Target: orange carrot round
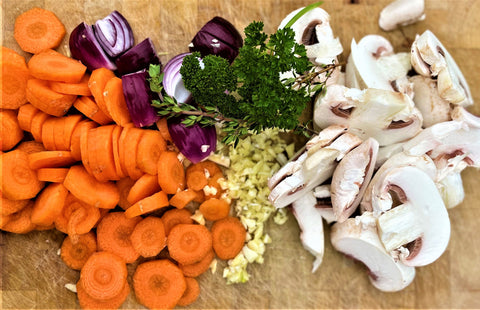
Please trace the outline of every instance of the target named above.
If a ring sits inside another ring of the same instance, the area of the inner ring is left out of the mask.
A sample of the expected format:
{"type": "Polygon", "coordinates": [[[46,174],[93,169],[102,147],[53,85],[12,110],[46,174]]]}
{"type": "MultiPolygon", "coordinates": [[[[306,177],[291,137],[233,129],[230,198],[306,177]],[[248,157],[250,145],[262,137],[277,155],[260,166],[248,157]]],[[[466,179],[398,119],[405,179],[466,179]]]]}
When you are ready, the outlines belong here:
{"type": "Polygon", "coordinates": [[[139,303],[151,309],[170,309],[174,307],[183,295],[186,289],[186,283],[185,278],[179,268],[169,260],[164,259],[162,260],[156,260],[143,263],[138,266],[133,276],[133,285],[136,297],[139,303]]]}
{"type": "Polygon", "coordinates": [[[0,142],[1,150],[4,151],[10,150],[21,141],[24,135],[23,130],[20,128],[16,112],[12,110],[0,110],[0,142]]]}
{"type": "Polygon", "coordinates": [[[124,303],[131,291],[129,284],[126,281],[123,288],[119,294],[107,299],[96,299],[91,296],[86,292],[83,284],[81,283],[84,281],[78,281],[76,286],[77,290],[77,296],[81,309],[118,309],[124,303]]]}
{"type": "Polygon", "coordinates": [[[68,172],[68,168],[42,168],[37,170],[37,176],[40,181],[50,182],[57,183],[63,183],[64,180],[68,172]]]}
{"type": "Polygon", "coordinates": [[[36,141],[30,140],[28,141],[23,141],[14,149],[19,150],[21,150],[29,154],[46,150],[42,143],[36,141]]]}
{"type": "Polygon", "coordinates": [[[186,171],[186,180],[187,188],[197,191],[202,190],[207,184],[208,186],[208,179],[205,173],[206,172],[199,169],[193,170],[188,170],[189,166],[186,171]]]}
{"type": "Polygon", "coordinates": [[[166,246],[166,239],[165,232],[162,220],[159,217],[149,216],[137,223],[130,236],[131,243],[137,253],[138,253],[143,257],[152,257],[158,255],[162,249],[166,246]]]}
{"type": "Polygon", "coordinates": [[[117,174],[113,156],[112,136],[115,125],[108,125],[104,126],[101,126],[88,130],[87,136],[88,152],[89,159],[88,160],[94,177],[101,182],[112,180],[118,180],[119,178],[117,174]]]}
{"type": "Polygon", "coordinates": [[[116,125],[112,133],[112,147],[113,157],[116,173],[120,179],[127,177],[127,172],[126,172],[122,169],[122,165],[120,161],[119,146],[119,142],[123,127],[116,125]]]}
{"type": "Polygon", "coordinates": [[[2,225],[2,230],[18,234],[25,234],[34,230],[36,226],[31,220],[31,216],[33,209],[34,202],[30,201],[24,208],[17,212],[9,215],[8,222],[2,225]]]}
{"type": "Polygon", "coordinates": [[[72,156],[76,161],[80,161],[82,159],[81,155],[80,142],[80,134],[82,130],[83,127],[87,127],[84,129],[87,133],[88,129],[90,129],[99,126],[95,122],[88,120],[83,120],[77,124],[72,133],[70,145],[70,150],[72,154],[72,156]]]}
{"type": "Polygon", "coordinates": [[[196,277],[202,274],[208,270],[215,256],[213,249],[206,254],[204,258],[197,262],[192,264],[179,264],[179,267],[182,271],[186,278],[187,277],[196,277]]]}
{"type": "Polygon", "coordinates": [[[15,213],[19,211],[25,207],[30,201],[29,199],[17,200],[13,200],[3,197],[3,196],[0,191],[0,206],[1,206],[0,210],[0,214],[3,215],[7,215],[15,213]]]}
{"type": "Polygon", "coordinates": [[[41,132],[42,136],[41,140],[46,150],[53,151],[57,150],[55,143],[55,123],[57,118],[49,115],[43,123],[41,132]]]}
{"type": "Polygon", "coordinates": [[[167,145],[164,139],[159,131],[153,130],[145,130],[140,140],[138,145],[137,158],[137,164],[140,169],[144,172],[152,175],[156,175],[158,173],[157,166],[158,161],[161,153],[167,150],[167,145]]]}
{"type": "Polygon", "coordinates": [[[65,203],[68,191],[62,183],[50,183],[40,194],[36,199],[35,202],[32,213],[31,218],[32,223],[43,226],[48,226],[54,223],[55,219],[59,216],[65,203]]]}
{"type": "Polygon", "coordinates": [[[212,247],[212,235],[208,229],[205,226],[196,224],[178,224],[171,229],[167,239],[167,246],[171,257],[181,264],[192,264],[201,260],[208,252],[212,247]]]}
{"type": "Polygon", "coordinates": [[[105,85],[103,92],[103,98],[105,105],[107,111],[110,116],[117,125],[123,126],[128,123],[132,122],[129,110],[128,110],[123,92],[122,82],[121,78],[116,77],[112,77],[105,85]]]}
{"type": "Polygon", "coordinates": [[[125,126],[124,131],[127,131],[125,139],[126,143],[123,147],[124,154],[123,154],[125,166],[128,175],[133,179],[138,179],[144,174],[142,170],[140,170],[137,164],[138,145],[140,140],[143,135],[145,130],[139,128],[133,127],[126,128],[125,126]]]}
{"type": "Polygon", "coordinates": [[[158,180],[157,176],[145,174],[139,178],[131,188],[128,194],[127,199],[130,204],[134,204],[139,201],[160,191],[161,189],[159,183],[158,185],[158,180]]]}
{"type": "Polygon", "coordinates": [[[77,114],[75,115],[69,115],[65,117],[63,117],[63,135],[60,136],[61,138],[59,142],[60,146],[59,150],[63,150],[70,151],[71,149],[71,142],[73,134],[74,131],[77,125],[84,119],[81,115],[77,114]]]}
{"type": "Polygon", "coordinates": [[[54,48],[58,47],[66,33],[65,27],[55,14],[52,12],[41,8],[35,7],[21,14],[16,18],[14,28],[14,37],[17,42],[24,51],[34,54],[50,48],[54,48]]]}
{"type": "Polygon", "coordinates": [[[45,113],[55,116],[59,117],[65,115],[71,107],[76,99],[75,95],[62,94],[54,91],[50,88],[48,81],[43,80],[39,79],[30,79],[27,81],[26,96],[27,100],[33,105],[37,108],[45,113]]]}
{"type": "Polygon", "coordinates": [[[246,237],[246,230],[238,218],[232,217],[228,217],[214,222],[212,226],[211,230],[213,241],[213,248],[217,256],[221,259],[227,260],[233,258],[240,252],[244,245],[246,237]]]}
{"type": "Polygon", "coordinates": [[[187,190],[180,191],[170,198],[169,202],[171,206],[173,206],[179,209],[181,209],[185,207],[196,198],[197,194],[195,191],[189,189],[185,189],[187,190]]]}
{"type": "Polygon", "coordinates": [[[20,55],[15,51],[2,46],[2,53],[0,61],[1,62],[0,79],[0,109],[17,109],[27,103],[26,94],[26,87],[29,76],[29,72],[24,57],[20,55]]]}
{"type": "Polygon", "coordinates": [[[211,198],[206,200],[200,205],[199,210],[207,220],[211,221],[215,221],[224,218],[228,216],[230,211],[230,204],[224,200],[215,198],[211,198]]]}
{"type": "Polygon", "coordinates": [[[50,82],[50,87],[55,91],[59,93],[83,96],[90,96],[92,95],[90,90],[88,86],[88,83],[90,76],[89,74],[84,74],[80,81],[77,83],[70,83],[54,81],[50,82]]]}
{"type": "Polygon", "coordinates": [[[92,205],[86,203],[80,200],[70,193],[66,197],[62,211],[55,221],[56,229],[72,236],[88,233],[97,223],[100,218],[100,212],[98,208],[92,205]]]}
{"type": "Polygon", "coordinates": [[[73,106],[80,112],[84,115],[98,124],[105,125],[110,123],[113,121],[106,114],[102,112],[95,101],[91,97],[85,96],[80,96],[73,102],[73,106]]]}
{"type": "Polygon", "coordinates": [[[125,177],[115,182],[118,189],[120,196],[118,204],[121,208],[125,210],[127,209],[132,205],[127,199],[130,189],[132,188],[136,181],[128,177],[125,177]]]}
{"type": "Polygon", "coordinates": [[[31,131],[30,126],[34,115],[40,111],[30,103],[28,103],[19,107],[17,117],[19,124],[19,125],[22,130],[30,132],[31,131]]]}
{"type": "MultiPolygon", "coordinates": [[[[27,65],[30,73],[34,78],[49,81],[56,81],[68,83],[79,83],[85,74],[87,68],[81,62],[50,49],[51,50],[45,50],[32,56],[27,65]]],[[[49,89],[53,90],[48,82],[47,84],[49,89]]]]}
{"type": "Polygon", "coordinates": [[[71,165],[77,161],[71,156],[71,151],[42,151],[44,152],[39,152],[28,154],[28,157],[30,168],[36,170],[42,168],[52,168],[67,167],[71,165]]]}
{"type": "Polygon", "coordinates": [[[104,300],[112,298],[120,293],[124,288],[127,277],[127,269],[125,261],[120,257],[112,253],[104,251],[100,251],[92,254],[85,263],[80,272],[80,280],[82,283],[86,293],[95,299],[104,300]]]}
{"type": "Polygon", "coordinates": [[[109,113],[104,100],[104,94],[103,96],[104,90],[106,85],[109,80],[115,77],[115,74],[111,70],[104,68],[99,68],[92,71],[88,84],[91,92],[97,104],[100,109],[108,118],[112,119],[109,113]]]}
{"type": "Polygon", "coordinates": [[[80,270],[88,259],[97,249],[96,237],[93,232],[89,232],[85,234],[79,235],[75,243],[73,243],[71,237],[67,236],[62,243],[61,248],[60,256],[63,261],[66,265],[72,269],[76,270],[80,270]]]}
{"type": "Polygon", "coordinates": [[[194,222],[192,218],[191,219],[192,213],[187,209],[173,209],[166,211],[161,217],[164,225],[166,236],[168,236],[172,228],[178,224],[193,224],[194,222]]]}
{"type": "Polygon", "coordinates": [[[195,302],[199,296],[200,294],[200,287],[198,282],[195,278],[189,277],[185,277],[186,285],[186,289],[184,293],[178,302],[177,305],[182,306],[187,306],[195,302]]]}
{"type": "Polygon", "coordinates": [[[162,191],[160,191],[139,201],[134,204],[125,211],[125,217],[132,218],[158,210],[162,208],[168,207],[168,196],[162,191]]]}
{"type": "Polygon", "coordinates": [[[127,218],[123,212],[111,212],[104,216],[97,226],[97,242],[99,250],[103,251],[107,251],[115,254],[122,258],[127,263],[132,263],[140,256],[133,247],[130,238],[130,236],[135,227],[143,218],[138,217],[132,218],[127,218]]]}
{"type": "Polygon", "coordinates": [[[40,113],[37,113],[33,116],[32,121],[30,125],[30,131],[35,141],[40,142],[42,142],[42,136],[43,126],[46,120],[51,117],[49,114],[42,112],[38,112],[40,113]]]}
{"type": "Polygon", "coordinates": [[[178,158],[178,153],[171,151],[165,151],[160,154],[158,162],[158,179],[160,186],[165,193],[170,194],[174,194],[180,190],[184,190],[185,186],[185,172],[184,168],[182,164],[178,158]]]}

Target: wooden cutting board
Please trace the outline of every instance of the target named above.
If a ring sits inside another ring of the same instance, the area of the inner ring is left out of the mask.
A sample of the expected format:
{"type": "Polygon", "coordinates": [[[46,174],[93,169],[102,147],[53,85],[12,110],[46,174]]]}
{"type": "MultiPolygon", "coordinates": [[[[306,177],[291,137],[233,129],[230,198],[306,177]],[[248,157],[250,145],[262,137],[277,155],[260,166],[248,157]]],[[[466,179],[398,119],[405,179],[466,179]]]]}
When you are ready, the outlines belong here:
{"type": "MultiPolygon", "coordinates": [[[[267,247],[264,264],[250,265],[251,281],[240,285],[225,285],[220,265],[215,274],[207,273],[200,277],[201,296],[190,308],[451,308],[480,308],[480,238],[478,238],[480,221],[480,175],[477,170],[469,169],[462,172],[466,195],[464,203],[449,212],[452,225],[452,236],[447,250],[441,258],[431,265],[419,268],[414,282],[403,291],[396,293],[383,293],[370,286],[364,267],[334,251],[329,242],[329,228],[326,232],[326,250],[323,263],[315,274],[311,273],[313,257],[303,249],[299,241],[299,229],[292,215],[283,227],[270,222],[267,229],[274,242],[267,247]]],[[[13,37],[14,18],[31,7],[38,6],[51,10],[64,22],[68,32],[82,21],[92,24],[115,9],[121,12],[131,23],[137,43],[147,37],[151,37],[164,62],[178,53],[187,51],[187,46],[198,29],[217,14],[231,21],[240,31],[253,20],[264,20],[266,33],[272,33],[283,18],[294,9],[310,4],[311,0],[68,0],[2,0],[2,44],[21,52],[13,37]]],[[[401,31],[382,32],[377,25],[379,13],[389,0],[326,0],[322,7],[330,13],[334,33],[340,37],[345,51],[341,60],[345,61],[352,38],[358,40],[365,35],[374,33],[381,34],[391,41],[397,51],[407,51],[416,34],[429,28],[437,35],[456,60],[470,85],[476,104],[469,110],[480,115],[480,39],[480,0],[426,0],[426,19],[401,31]]],[[[57,231],[32,232],[26,235],[0,234],[1,267],[0,288],[0,309],[71,309],[79,307],[75,294],[63,287],[78,280],[79,273],[68,268],[62,263],[57,253],[64,236],[57,231]]],[[[132,292],[122,308],[141,308],[132,292]]],[[[68,52],[67,37],[58,50],[68,52]]]]}

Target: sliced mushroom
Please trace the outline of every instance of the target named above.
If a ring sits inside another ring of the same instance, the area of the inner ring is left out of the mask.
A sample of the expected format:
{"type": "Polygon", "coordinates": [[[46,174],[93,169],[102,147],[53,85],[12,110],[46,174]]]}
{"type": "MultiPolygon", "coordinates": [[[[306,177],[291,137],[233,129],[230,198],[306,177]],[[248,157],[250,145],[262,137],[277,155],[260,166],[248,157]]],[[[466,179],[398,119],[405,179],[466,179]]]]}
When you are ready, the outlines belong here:
{"type": "Polygon", "coordinates": [[[394,30],[400,26],[405,26],[425,19],[425,12],[424,14],[425,5],[424,0],[397,0],[392,2],[383,9],[380,14],[379,21],[379,25],[383,30],[388,31],[394,30]]]}
{"type": "Polygon", "coordinates": [[[378,142],[372,138],[369,138],[360,145],[345,155],[338,165],[333,174],[331,186],[331,198],[333,210],[336,218],[338,222],[343,222],[354,213],[362,198],[365,190],[373,174],[378,148],[378,142]]]}
{"type": "Polygon", "coordinates": [[[365,264],[369,271],[369,279],[373,286],[382,291],[389,292],[400,291],[409,285],[413,280],[415,276],[415,268],[407,266],[393,259],[385,250],[379,238],[374,218],[371,213],[365,213],[355,218],[350,218],[342,223],[336,223],[332,226],[331,233],[331,243],[336,250],[365,264]]]}
{"type": "Polygon", "coordinates": [[[338,85],[332,85],[327,88],[326,92],[316,98],[314,109],[314,124],[320,128],[325,128],[333,124],[337,124],[348,126],[348,130],[363,139],[371,137],[378,141],[380,146],[396,143],[407,140],[415,135],[421,130],[422,118],[421,114],[414,106],[414,104],[410,97],[402,93],[379,89],[369,89],[361,90],[338,85]]]}
{"type": "Polygon", "coordinates": [[[402,152],[403,150],[403,142],[398,142],[400,143],[396,143],[385,146],[379,148],[375,165],[375,169],[377,169],[381,166],[390,158],[394,155],[402,152]]]}
{"type": "Polygon", "coordinates": [[[450,209],[455,207],[462,203],[465,197],[465,195],[462,178],[460,173],[450,173],[443,178],[439,181],[435,183],[439,191],[447,209],[450,209]]]}

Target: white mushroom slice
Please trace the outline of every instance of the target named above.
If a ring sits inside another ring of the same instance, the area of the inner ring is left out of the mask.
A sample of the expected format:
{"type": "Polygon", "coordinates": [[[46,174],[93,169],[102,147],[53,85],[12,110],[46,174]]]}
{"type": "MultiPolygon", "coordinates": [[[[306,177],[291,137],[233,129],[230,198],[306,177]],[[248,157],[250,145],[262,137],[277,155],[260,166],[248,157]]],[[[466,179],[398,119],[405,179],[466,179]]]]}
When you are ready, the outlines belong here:
{"type": "Polygon", "coordinates": [[[398,142],[400,143],[396,143],[385,146],[380,147],[378,151],[377,157],[375,165],[375,169],[377,169],[381,166],[390,158],[394,155],[399,153],[403,151],[403,143],[405,142],[398,142]]]}
{"type": "MultiPolygon", "coordinates": [[[[409,254],[401,257],[404,264],[411,266],[422,266],[430,264],[440,257],[444,252],[448,244],[450,237],[450,222],[446,208],[435,184],[431,177],[421,170],[415,167],[406,166],[391,169],[383,175],[382,179],[375,187],[372,196],[372,203],[373,209],[377,209],[390,210],[394,205],[394,201],[397,200],[403,204],[411,204],[410,212],[415,212],[418,217],[422,232],[416,240],[403,246],[409,251],[409,254]]],[[[397,226],[387,225],[381,227],[382,233],[386,235],[397,232],[400,228],[397,226]]],[[[411,221],[411,214],[403,213],[404,217],[398,220],[411,221]]],[[[406,225],[414,225],[410,223],[406,225]]]]}
{"type": "Polygon", "coordinates": [[[427,77],[420,75],[415,75],[409,79],[413,84],[414,97],[413,98],[415,105],[421,113],[423,118],[423,128],[429,127],[437,123],[452,120],[450,115],[451,111],[450,103],[446,100],[440,97],[437,87],[437,82],[429,77],[427,77]]]}
{"type": "Polygon", "coordinates": [[[372,176],[378,150],[378,142],[370,137],[360,145],[345,155],[338,165],[332,177],[331,190],[331,198],[333,210],[336,218],[338,222],[343,222],[354,213],[363,196],[363,194],[372,176]]]}
{"type": "Polygon", "coordinates": [[[465,197],[465,195],[462,178],[460,173],[450,173],[436,183],[436,185],[439,191],[447,209],[450,209],[455,207],[462,203],[465,197]]]}
{"type": "Polygon", "coordinates": [[[425,19],[425,12],[424,14],[425,5],[424,0],[397,0],[392,2],[383,9],[380,14],[379,21],[379,26],[385,31],[390,31],[402,26],[408,25],[425,19]]]}
{"type": "Polygon", "coordinates": [[[331,196],[331,185],[327,184],[323,185],[321,185],[314,188],[313,190],[313,194],[315,198],[320,199],[330,198],[331,196]]]}
{"type": "Polygon", "coordinates": [[[361,90],[338,85],[330,85],[324,94],[316,98],[314,110],[314,124],[320,128],[324,128],[334,124],[338,124],[348,126],[348,130],[364,140],[371,137],[378,141],[380,146],[387,145],[404,141],[414,136],[421,130],[422,118],[421,114],[414,106],[412,99],[408,96],[402,93],[392,91],[377,89],[369,89],[361,90]]]}
{"type": "Polygon", "coordinates": [[[475,128],[480,128],[480,117],[476,116],[469,112],[465,109],[465,108],[458,106],[452,110],[451,115],[453,120],[464,122],[468,127],[475,128]]]}
{"type": "Polygon", "coordinates": [[[341,135],[346,132],[348,128],[343,125],[338,125],[334,124],[322,130],[316,135],[306,142],[306,149],[309,150],[316,148],[320,148],[328,145],[334,140],[341,135]]]}
{"type": "Polygon", "coordinates": [[[312,273],[316,271],[322,262],[324,254],[324,241],[323,218],[316,207],[317,201],[312,192],[310,191],[292,203],[292,210],[301,230],[301,234],[300,236],[303,247],[315,257],[315,260],[313,264],[312,273]]]}
{"type": "Polygon", "coordinates": [[[336,222],[336,218],[332,207],[322,206],[318,206],[317,204],[317,212],[320,213],[320,214],[326,222],[327,224],[331,224],[334,222],[336,222]]]}
{"type": "Polygon", "coordinates": [[[331,230],[331,243],[336,250],[365,264],[369,271],[369,279],[373,286],[382,291],[389,292],[400,291],[409,285],[413,280],[415,276],[415,268],[407,266],[393,259],[385,250],[379,238],[374,219],[370,213],[366,213],[356,218],[350,218],[342,223],[334,223],[331,230]],[[372,222],[371,224],[365,223],[365,221],[372,222]]]}

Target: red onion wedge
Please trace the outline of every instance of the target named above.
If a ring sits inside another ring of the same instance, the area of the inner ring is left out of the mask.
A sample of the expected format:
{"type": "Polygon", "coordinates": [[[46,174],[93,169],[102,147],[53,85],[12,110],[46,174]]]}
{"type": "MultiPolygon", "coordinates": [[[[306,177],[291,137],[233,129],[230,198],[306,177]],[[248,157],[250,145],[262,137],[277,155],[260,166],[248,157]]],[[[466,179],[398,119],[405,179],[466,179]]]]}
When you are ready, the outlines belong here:
{"type": "Polygon", "coordinates": [[[158,114],[151,104],[153,99],[156,99],[155,94],[151,91],[147,80],[149,76],[147,71],[145,69],[134,73],[127,74],[122,76],[123,90],[126,102],[132,121],[136,127],[142,127],[149,126],[156,122],[159,118],[158,114]]]}
{"type": "Polygon", "coordinates": [[[191,99],[191,94],[185,87],[180,72],[180,68],[182,64],[184,57],[191,53],[184,53],[176,56],[169,60],[165,66],[163,70],[164,73],[163,82],[162,82],[166,93],[170,96],[176,99],[178,103],[188,103],[191,99]]]}
{"type": "Polygon", "coordinates": [[[109,15],[102,19],[97,20],[94,26],[93,25],[95,36],[106,53],[111,57],[115,57],[121,54],[133,46],[134,42],[133,32],[127,20],[118,11],[114,10],[109,15]]]}
{"type": "Polygon", "coordinates": [[[116,66],[103,50],[96,38],[92,27],[84,22],[81,22],[71,33],[69,39],[69,46],[72,58],[79,60],[91,71],[103,67],[113,71],[116,70],[116,66]]]}
{"type": "Polygon", "coordinates": [[[160,60],[157,53],[153,43],[151,39],[147,38],[127,51],[116,59],[116,63],[119,75],[123,75],[129,73],[135,72],[140,70],[148,68],[150,64],[161,64],[160,60]]]}

